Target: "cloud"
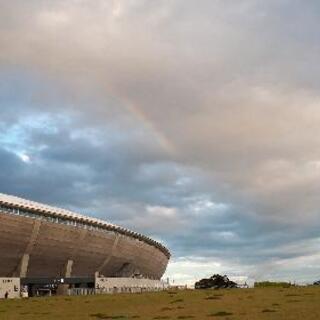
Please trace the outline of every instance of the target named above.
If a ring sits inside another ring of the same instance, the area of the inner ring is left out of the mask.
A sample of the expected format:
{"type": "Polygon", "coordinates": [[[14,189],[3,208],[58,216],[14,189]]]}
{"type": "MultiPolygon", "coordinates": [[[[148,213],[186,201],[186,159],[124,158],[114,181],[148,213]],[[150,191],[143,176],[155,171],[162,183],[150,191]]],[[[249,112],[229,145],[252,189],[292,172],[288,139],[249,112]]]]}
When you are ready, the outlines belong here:
{"type": "MultiPolygon", "coordinates": [[[[316,1],[305,2],[248,0],[244,1],[203,1],[199,4],[189,0],[161,1],[96,1],[94,5],[88,0],[60,1],[0,1],[0,92],[1,190],[95,215],[149,234],[165,242],[174,254],[173,262],[206,259],[206,268],[218,261],[220,268],[241,277],[241,273],[264,277],[258,270],[274,270],[269,276],[296,275],[300,269],[292,270],[293,261],[319,261],[312,242],[317,241],[318,220],[319,160],[319,42],[317,34],[320,8],[316,1]]],[[[306,279],[316,274],[314,268],[307,273],[301,271],[306,279]]]]}

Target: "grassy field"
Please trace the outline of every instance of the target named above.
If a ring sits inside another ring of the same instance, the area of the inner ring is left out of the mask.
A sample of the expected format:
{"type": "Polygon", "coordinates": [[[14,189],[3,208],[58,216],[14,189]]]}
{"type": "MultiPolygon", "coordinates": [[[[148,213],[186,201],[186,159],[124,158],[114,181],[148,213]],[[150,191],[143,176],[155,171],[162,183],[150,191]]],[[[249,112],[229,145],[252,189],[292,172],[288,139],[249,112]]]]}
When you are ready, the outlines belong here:
{"type": "Polygon", "coordinates": [[[57,319],[61,320],[68,319],[89,319],[93,320],[102,319],[232,319],[247,319],[251,320],[258,319],[304,319],[320,319],[320,288],[314,287],[307,287],[303,288],[270,288],[248,289],[188,291],[135,294],[104,295],[96,296],[68,297],[36,298],[21,300],[0,300],[0,320],[33,319],[57,319]]]}

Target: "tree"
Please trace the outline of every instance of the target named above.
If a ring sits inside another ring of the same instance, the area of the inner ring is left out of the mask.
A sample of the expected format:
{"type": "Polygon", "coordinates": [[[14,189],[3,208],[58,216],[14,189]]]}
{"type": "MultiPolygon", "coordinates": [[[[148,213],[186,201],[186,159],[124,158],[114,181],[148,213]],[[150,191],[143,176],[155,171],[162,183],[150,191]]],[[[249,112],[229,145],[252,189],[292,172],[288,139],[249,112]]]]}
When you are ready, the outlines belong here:
{"type": "Polygon", "coordinates": [[[236,288],[238,287],[237,283],[234,282],[230,280],[229,279],[226,275],[223,276],[218,274],[214,274],[214,275],[207,279],[206,278],[199,281],[195,283],[195,289],[208,289],[213,288],[211,289],[230,288],[236,288]]]}

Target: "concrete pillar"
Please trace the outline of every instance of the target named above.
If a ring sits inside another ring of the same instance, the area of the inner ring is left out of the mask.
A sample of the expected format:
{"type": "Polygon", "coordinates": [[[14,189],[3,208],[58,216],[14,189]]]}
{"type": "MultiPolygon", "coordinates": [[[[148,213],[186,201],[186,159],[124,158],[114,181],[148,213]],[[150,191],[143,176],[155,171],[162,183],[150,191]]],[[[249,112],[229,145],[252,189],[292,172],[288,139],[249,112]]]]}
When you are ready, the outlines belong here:
{"type": "Polygon", "coordinates": [[[79,250],[84,244],[85,238],[88,232],[88,230],[84,229],[82,229],[81,228],[79,237],[77,241],[77,245],[75,246],[74,247],[69,258],[64,267],[63,273],[63,277],[69,278],[72,274],[72,271],[73,265],[79,250]]]}
{"type": "Polygon", "coordinates": [[[116,234],[114,242],[110,253],[103,262],[98,268],[97,272],[100,274],[101,272],[107,265],[111,259],[115,251],[120,238],[119,234],[116,234]]]}
{"type": "Polygon", "coordinates": [[[24,278],[27,277],[28,267],[29,265],[30,255],[35,245],[39,232],[41,224],[41,220],[35,220],[34,223],[32,233],[23,255],[20,260],[18,265],[14,271],[13,274],[14,277],[24,278]]]}
{"type": "Polygon", "coordinates": [[[64,268],[63,277],[68,278],[70,278],[72,274],[72,269],[74,261],[69,259],[66,264],[64,268]]]}
{"type": "Polygon", "coordinates": [[[15,277],[16,276],[20,278],[26,278],[28,269],[29,262],[30,256],[29,254],[24,254],[22,257],[18,267],[15,273],[15,277]]]}
{"type": "Polygon", "coordinates": [[[41,224],[41,221],[39,220],[35,220],[32,233],[28,244],[26,248],[25,253],[30,254],[32,251],[37,239],[39,232],[41,224]]]}
{"type": "MultiPolygon", "coordinates": [[[[74,261],[70,259],[68,259],[63,268],[62,277],[65,278],[70,278],[72,275],[72,269],[74,261]]],[[[57,295],[68,295],[68,289],[71,287],[69,286],[71,285],[62,283],[58,285],[57,290],[57,295]]]]}

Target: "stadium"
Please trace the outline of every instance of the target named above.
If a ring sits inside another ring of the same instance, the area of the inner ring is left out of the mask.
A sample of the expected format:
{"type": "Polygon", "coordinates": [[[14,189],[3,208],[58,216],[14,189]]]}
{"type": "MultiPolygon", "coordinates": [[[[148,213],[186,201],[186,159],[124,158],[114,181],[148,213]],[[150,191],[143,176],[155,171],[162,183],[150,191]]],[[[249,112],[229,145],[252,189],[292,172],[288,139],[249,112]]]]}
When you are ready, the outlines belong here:
{"type": "Polygon", "coordinates": [[[49,279],[65,279],[65,281],[82,283],[92,281],[87,279],[91,279],[98,275],[113,278],[134,278],[160,280],[166,269],[170,256],[169,250],[161,244],[146,236],[96,218],[89,217],[66,210],[53,207],[12,196],[0,194],[0,277],[16,277],[21,279],[22,283],[27,284],[41,282],[50,283],[49,279]]]}

